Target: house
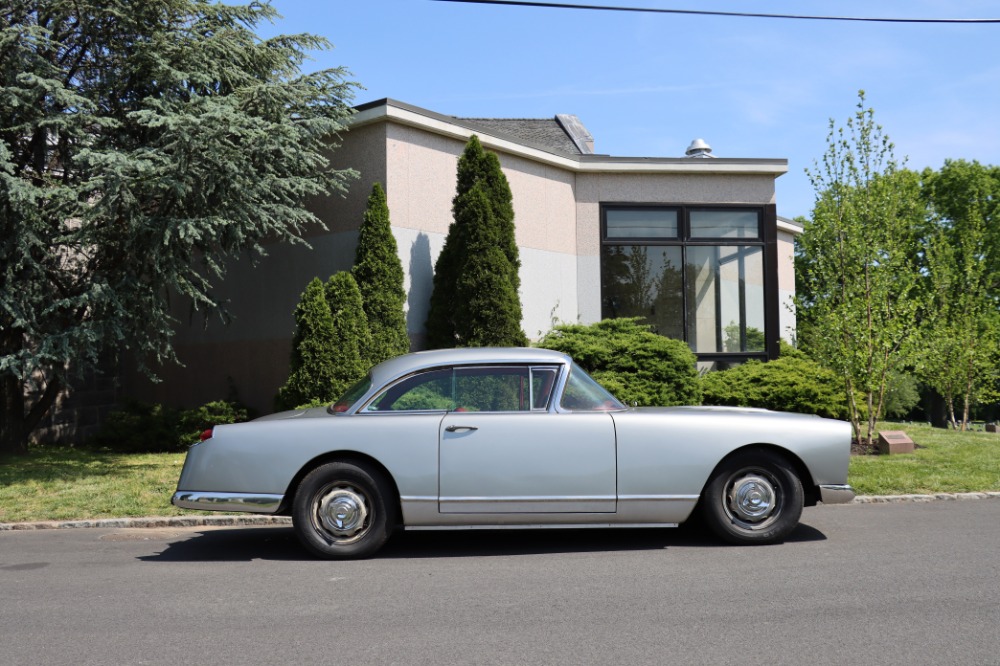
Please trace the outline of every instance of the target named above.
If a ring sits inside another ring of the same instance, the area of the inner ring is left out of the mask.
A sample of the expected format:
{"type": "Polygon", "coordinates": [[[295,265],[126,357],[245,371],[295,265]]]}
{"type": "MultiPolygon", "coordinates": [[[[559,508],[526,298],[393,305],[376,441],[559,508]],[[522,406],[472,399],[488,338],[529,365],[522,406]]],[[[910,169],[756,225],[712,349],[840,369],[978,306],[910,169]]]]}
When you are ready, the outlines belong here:
{"type": "Polygon", "coordinates": [[[269,411],[274,393],[287,377],[296,303],[308,280],[350,268],[367,195],[376,180],[384,185],[406,280],[408,329],[414,349],[421,349],[435,262],[451,223],[457,159],[472,134],[499,157],[513,193],[517,242],[520,248],[523,327],[529,338],[538,338],[556,322],[594,322],[606,317],[643,316],[659,333],[688,341],[704,369],[717,369],[752,358],[776,357],[779,337],[794,330],[794,316],[789,306],[794,290],[792,239],[802,229],[776,215],[775,179],[787,171],[787,160],[716,157],[700,139],[681,157],[618,157],[594,153],[594,140],[577,117],[563,114],[547,119],[473,119],[448,116],[387,98],[360,106],[333,159],[335,168],[353,167],[361,173],[346,198],[330,197],[309,204],[328,227],[305,234],[310,246],[271,244],[267,259],[255,266],[246,261],[233,263],[221,288],[235,320],[229,325],[195,322],[178,330],[175,347],[185,366],[162,369],[163,382],[154,385],[126,370],[123,393],[149,401],[193,405],[233,394],[262,412],[269,411]]]}

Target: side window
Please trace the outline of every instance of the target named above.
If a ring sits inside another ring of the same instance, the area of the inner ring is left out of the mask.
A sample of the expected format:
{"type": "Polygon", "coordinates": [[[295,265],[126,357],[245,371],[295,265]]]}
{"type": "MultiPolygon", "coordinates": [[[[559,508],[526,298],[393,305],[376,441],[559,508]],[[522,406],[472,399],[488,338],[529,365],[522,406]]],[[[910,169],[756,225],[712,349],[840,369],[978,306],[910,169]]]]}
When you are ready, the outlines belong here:
{"type": "Polygon", "coordinates": [[[531,368],[531,410],[537,410],[544,411],[548,409],[552,394],[558,375],[558,368],[553,367],[531,368]]]}
{"type": "Polygon", "coordinates": [[[573,411],[607,411],[625,409],[624,405],[617,400],[584,371],[574,363],[572,367],[561,399],[560,406],[565,409],[573,411]]]}
{"type": "Polygon", "coordinates": [[[459,368],[455,370],[455,411],[472,411],[495,412],[528,411],[530,407],[530,385],[528,367],[485,367],[483,368],[459,368]]]}
{"type": "Polygon", "coordinates": [[[414,375],[388,388],[375,398],[363,411],[370,412],[413,411],[441,411],[454,409],[452,379],[452,369],[443,369],[414,375]]]}

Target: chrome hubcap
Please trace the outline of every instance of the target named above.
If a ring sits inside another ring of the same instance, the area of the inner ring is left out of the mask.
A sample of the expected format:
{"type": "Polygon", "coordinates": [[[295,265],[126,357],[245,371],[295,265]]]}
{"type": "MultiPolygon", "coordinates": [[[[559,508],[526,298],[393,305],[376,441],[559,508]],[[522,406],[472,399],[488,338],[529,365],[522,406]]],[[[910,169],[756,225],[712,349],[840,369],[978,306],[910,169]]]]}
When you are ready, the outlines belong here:
{"type": "Polygon", "coordinates": [[[360,537],[367,525],[368,511],[364,497],[349,487],[333,487],[321,495],[316,508],[317,517],[324,530],[339,541],[350,541],[360,537]]]}
{"type": "Polygon", "coordinates": [[[736,479],[730,486],[727,499],[728,508],[734,518],[750,523],[759,523],[765,520],[773,514],[777,506],[775,488],[770,480],[758,474],[747,474],[736,479]]]}

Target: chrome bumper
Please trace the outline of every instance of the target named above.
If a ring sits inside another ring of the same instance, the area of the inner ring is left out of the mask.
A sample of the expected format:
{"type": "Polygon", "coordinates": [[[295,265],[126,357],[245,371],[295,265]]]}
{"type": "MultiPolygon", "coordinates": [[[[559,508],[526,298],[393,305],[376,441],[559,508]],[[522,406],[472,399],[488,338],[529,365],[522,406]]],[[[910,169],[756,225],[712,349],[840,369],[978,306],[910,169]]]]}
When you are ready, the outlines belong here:
{"type": "Polygon", "coordinates": [[[835,485],[819,485],[820,495],[820,501],[825,504],[835,504],[850,503],[855,497],[854,489],[850,486],[845,484],[839,484],[835,485]]]}
{"type": "Polygon", "coordinates": [[[211,492],[179,491],[172,496],[171,503],[179,508],[199,510],[247,512],[272,514],[277,511],[284,495],[211,492]]]}

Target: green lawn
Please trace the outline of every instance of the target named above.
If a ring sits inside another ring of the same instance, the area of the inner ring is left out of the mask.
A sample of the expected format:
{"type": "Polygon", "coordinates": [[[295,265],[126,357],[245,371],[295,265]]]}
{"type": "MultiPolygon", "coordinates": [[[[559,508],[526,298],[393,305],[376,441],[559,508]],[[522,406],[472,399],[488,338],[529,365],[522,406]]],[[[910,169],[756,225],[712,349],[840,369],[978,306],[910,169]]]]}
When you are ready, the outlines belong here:
{"type": "Polygon", "coordinates": [[[933,428],[928,425],[880,424],[882,430],[904,430],[919,447],[914,453],[888,456],[852,456],[849,471],[849,482],[859,494],[873,495],[950,493],[980,491],[1000,491],[1000,434],[980,432],[959,432],[933,428]]]}
{"type": "MultiPolygon", "coordinates": [[[[0,460],[0,523],[45,520],[62,520],[148,516],[190,515],[195,512],[177,510],[170,503],[184,459],[184,454],[122,454],[100,453],[67,448],[33,448],[28,456],[0,460]]],[[[905,430],[920,447],[914,454],[887,456],[856,456],[851,458],[849,481],[861,495],[985,491],[1000,491],[1000,435],[980,432],[959,433],[918,425],[883,424],[886,429],[905,430]]]]}

